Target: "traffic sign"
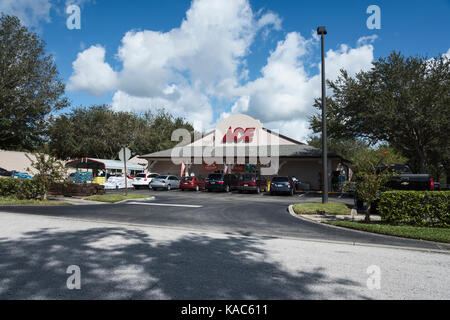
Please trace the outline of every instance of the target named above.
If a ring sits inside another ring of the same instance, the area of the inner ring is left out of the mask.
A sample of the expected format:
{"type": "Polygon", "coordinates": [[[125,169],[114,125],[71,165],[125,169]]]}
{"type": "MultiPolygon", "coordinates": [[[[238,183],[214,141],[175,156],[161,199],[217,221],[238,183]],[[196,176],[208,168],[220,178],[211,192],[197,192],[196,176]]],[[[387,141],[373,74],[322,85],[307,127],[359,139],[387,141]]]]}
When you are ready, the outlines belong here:
{"type": "Polygon", "coordinates": [[[126,161],[130,159],[131,155],[131,153],[130,149],[129,149],[125,147],[121,149],[118,155],[120,160],[122,161],[126,161]],[[124,160],[124,156],[125,154],[125,158],[124,160]]]}

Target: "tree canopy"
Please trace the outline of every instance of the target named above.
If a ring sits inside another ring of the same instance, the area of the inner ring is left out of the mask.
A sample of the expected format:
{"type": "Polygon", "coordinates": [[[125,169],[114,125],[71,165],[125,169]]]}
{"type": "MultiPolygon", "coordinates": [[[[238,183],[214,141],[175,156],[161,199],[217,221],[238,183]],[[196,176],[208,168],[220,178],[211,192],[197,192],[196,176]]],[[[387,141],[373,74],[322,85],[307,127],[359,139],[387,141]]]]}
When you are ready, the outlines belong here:
{"type": "MultiPolygon", "coordinates": [[[[387,58],[380,58],[374,63],[371,70],[361,72],[352,77],[343,69],[336,81],[326,81],[333,94],[327,98],[327,123],[329,136],[333,139],[361,139],[373,144],[381,142],[385,142],[409,159],[409,163],[416,172],[423,173],[432,166],[447,166],[446,171],[450,174],[450,163],[449,158],[450,140],[450,60],[445,56],[429,59],[425,57],[405,57],[401,53],[393,51],[387,58]]],[[[321,131],[321,114],[311,117],[311,128],[317,133],[321,131]]],[[[320,99],[316,99],[315,107],[321,109],[320,99]]]]}
{"type": "MultiPolygon", "coordinates": [[[[333,152],[341,156],[345,159],[351,161],[353,169],[357,172],[366,169],[367,162],[369,159],[371,163],[377,163],[382,156],[384,163],[391,164],[407,164],[408,159],[400,154],[397,150],[386,144],[381,144],[373,146],[363,140],[351,138],[337,139],[329,138],[327,142],[328,150],[329,152],[333,152]]],[[[312,146],[319,148],[322,148],[321,137],[317,136],[311,136],[307,143],[312,146]]]]}
{"type": "Polygon", "coordinates": [[[52,55],[45,54],[45,43],[35,34],[22,25],[17,17],[5,15],[0,15],[0,148],[10,150],[31,150],[43,143],[48,115],[54,111],[68,106],[68,101],[64,96],[65,85],[60,79],[52,55]]]}
{"type": "Polygon", "coordinates": [[[51,153],[61,159],[67,159],[85,157],[91,157],[107,159],[115,159],[123,146],[129,147],[134,154],[145,154],[171,148],[178,143],[171,141],[172,132],[176,129],[184,128],[193,133],[193,127],[182,118],[173,116],[164,110],[160,110],[155,113],[148,112],[141,114],[119,111],[113,111],[108,105],[95,105],[87,108],[76,108],[51,120],[49,131],[49,144],[51,153]]]}

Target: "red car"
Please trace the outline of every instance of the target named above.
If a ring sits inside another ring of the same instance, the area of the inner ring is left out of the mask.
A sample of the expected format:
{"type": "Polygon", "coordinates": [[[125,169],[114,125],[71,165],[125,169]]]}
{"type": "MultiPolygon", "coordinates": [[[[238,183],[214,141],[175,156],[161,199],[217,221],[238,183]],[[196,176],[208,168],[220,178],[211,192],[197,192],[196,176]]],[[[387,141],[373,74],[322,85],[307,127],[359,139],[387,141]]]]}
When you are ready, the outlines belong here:
{"type": "Polygon", "coordinates": [[[244,191],[253,191],[257,193],[266,192],[267,192],[268,188],[266,179],[262,177],[257,174],[242,174],[239,179],[238,182],[237,189],[240,193],[244,191]]]}
{"type": "Polygon", "coordinates": [[[180,187],[182,191],[187,190],[194,190],[198,191],[201,190],[205,190],[205,184],[206,184],[204,179],[200,177],[183,177],[180,183],[180,187]]]}

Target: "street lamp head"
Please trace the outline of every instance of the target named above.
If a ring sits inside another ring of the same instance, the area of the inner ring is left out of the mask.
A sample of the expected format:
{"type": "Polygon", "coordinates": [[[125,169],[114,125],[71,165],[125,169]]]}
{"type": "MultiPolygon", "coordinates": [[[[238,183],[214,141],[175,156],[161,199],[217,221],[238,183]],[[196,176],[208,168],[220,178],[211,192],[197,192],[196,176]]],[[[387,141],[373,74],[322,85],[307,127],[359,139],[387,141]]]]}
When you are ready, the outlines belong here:
{"type": "Polygon", "coordinates": [[[317,32],[319,35],[323,35],[321,34],[326,35],[327,33],[327,31],[325,26],[320,26],[317,28],[317,32]]]}

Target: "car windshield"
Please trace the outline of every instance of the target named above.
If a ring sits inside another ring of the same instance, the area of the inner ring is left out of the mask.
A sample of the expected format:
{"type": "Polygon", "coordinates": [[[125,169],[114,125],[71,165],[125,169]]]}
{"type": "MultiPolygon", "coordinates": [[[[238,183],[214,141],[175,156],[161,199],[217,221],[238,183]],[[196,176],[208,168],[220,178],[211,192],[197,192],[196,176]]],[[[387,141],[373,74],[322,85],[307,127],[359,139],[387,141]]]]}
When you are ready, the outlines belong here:
{"type": "Polygon", "coordinates": [[[156,177],[156,179],[167,179],[167,176],[163,175],[156,177]]]}
{"type": "Polygon", "coordinates": [[[192,181],[193,179],[193,177],[183,177],[183,179],[181,180],[186,181],[192,181]]]}
{"type": "Polygon", "coordinates": [[[274,182],[287,182],[289,181],[288,177],[275,177],[271,180],[274,182]]]}
{"type": "Polygon", "coordinates": [[[134,177],[142,178],[146,178],[146,174],[138,174],[134,177]]]}
{"type": "Polygon", "coordinates": [[[255,175],[253,174],[244,174],[240,176],[240,180],[253,180],[255,179],[255,175]]]}
{"type": "Polygon", "coordinates": [[[222,174],[210,174],[208,177],[208,179],[213,180],[222,180],[223,178],[222,174]]]}

